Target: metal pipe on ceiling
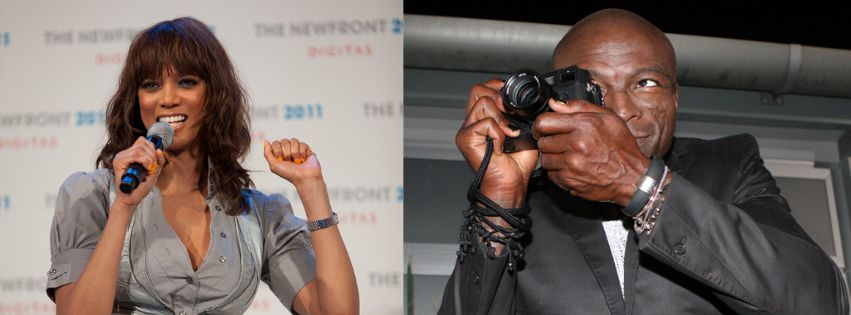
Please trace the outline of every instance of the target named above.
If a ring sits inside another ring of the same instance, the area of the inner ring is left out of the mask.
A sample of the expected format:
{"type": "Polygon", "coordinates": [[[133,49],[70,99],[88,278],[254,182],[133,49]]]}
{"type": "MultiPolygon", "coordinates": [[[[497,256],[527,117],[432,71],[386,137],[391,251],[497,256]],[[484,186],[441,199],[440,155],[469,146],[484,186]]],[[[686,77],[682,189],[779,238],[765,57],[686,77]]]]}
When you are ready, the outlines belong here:
{"type": "MultiPolygon", "coordinates": [[[[689,35],[668,34],[677,54],[678,80],[683,85],[731,89],[766,91],[778,94],[797,94],[839,97],[851,97],[851,51],[838,49],[689,35]]],[[[550,70],[550,59],[553,48],[570,26],[559,25],[417,15],[405,15],[404,60],[405,67],[467,71],[507,73],[523,68],[532,68],[542,71],[550,70]]]]}

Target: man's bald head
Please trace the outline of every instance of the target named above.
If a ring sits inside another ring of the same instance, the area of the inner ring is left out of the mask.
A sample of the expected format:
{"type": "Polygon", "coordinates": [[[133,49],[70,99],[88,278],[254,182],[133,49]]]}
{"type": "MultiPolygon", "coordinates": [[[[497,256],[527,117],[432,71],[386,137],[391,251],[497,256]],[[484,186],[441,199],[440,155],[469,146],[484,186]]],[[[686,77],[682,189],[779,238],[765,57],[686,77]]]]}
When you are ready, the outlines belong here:
{"type": "Polygon", "coordinates": [[[553,54],[553,67],[559,69],[574,65],[589,71],[593,80],[601,87],[605,106],[622,119],[634,137],[642,152],[648,157],[654,154],[664,156],[670,148],[673,136],[678,99],[676,76],[676,62],[673,47],[665,34],[646,20],[631,12],[615,9],[607,9],[592,14],[578,22],[560,41],[553,54]]]}
{"type": "Polygon", "coordinates": [[[676,74],[676,59],[674,49],[666,35],[654,25],[640,16],[631,12],[619,9],[605,9],[596,12],[584,18],[577,23],[568,31],[555,48],[552,59],[553,66],[557,69],[576,64],[574,58],[576,54],[587,53],[582,49],[587,49],[588,45],[603,47],[614,45],[630,45],[637,49],[649,49],[670,72],[674,81],[676,74]]]}

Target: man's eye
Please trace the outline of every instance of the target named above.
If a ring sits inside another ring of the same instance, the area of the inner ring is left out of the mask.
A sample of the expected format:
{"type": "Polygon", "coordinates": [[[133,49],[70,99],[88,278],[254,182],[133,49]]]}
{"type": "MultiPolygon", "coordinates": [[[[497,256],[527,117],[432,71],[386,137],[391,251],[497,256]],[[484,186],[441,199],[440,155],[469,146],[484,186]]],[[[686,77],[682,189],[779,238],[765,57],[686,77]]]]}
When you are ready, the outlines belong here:
{"type": "Polygon", "coordinates": [[[156,82],[150,81],[146,81],[141,84],[141,88],[149,90],[150,89],[154,89],[159,87],[159,84],[156,82]]]}
{"type": "Polygon", "coordinates": [[[654,80],[648,79],[642,79],[637,83],[637,87],[654,87],[659,86],[659,82],[654,80]]]}

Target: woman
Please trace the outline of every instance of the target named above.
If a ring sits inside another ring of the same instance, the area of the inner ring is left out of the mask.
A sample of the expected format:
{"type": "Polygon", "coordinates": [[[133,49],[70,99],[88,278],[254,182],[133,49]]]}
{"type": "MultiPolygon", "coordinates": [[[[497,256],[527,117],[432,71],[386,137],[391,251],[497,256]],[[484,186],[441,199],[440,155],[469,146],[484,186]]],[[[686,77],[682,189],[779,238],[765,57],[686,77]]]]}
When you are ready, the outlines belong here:
{"type": "Polygon", "coordinates": [[[295,186],[304,205],[311,232],[306,231],[304,222],[294,217],[288,201],[280,195],[267,196],[250,188],[254,184],[240,162],[249,150],[250,135],[245,96],[223,47],[203,23],[189,17],[158,23],[137,35],[130,47],[118,87],[107,108],[108,140],[95,162],[103,169],[71,175],[60,189],[51,234],[52,267],[48,275],[48,295],[56,302],[58,314],[160,313],[169,314],[242,314],[248,307],[262,278],[286,307],[299,314],[358,314],[358,294],[352,267],[332,213],[318,160],[307,145],[293,138],[264,143],[264,155],[272,172],[295,186]],[[155,122],[168,122],[174,129],[173,143],[161,151],[143,137],[155,122]],[[129,195],[117,189],[121,175],[135,162],[148,169],[147,178],[129,195]]]}

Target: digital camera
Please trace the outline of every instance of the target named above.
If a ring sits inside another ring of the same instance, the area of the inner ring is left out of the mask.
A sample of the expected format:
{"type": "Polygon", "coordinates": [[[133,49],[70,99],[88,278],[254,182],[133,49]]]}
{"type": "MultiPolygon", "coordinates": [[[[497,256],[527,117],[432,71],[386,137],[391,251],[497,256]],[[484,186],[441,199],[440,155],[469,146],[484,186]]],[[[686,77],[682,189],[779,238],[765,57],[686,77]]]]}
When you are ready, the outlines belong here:
{"type": "Polygon", "coordinates": [[[506,80],[501,92],[502,99],[507,111],[504,116],[511,121],[513,125],[521,130],[521,135],[517,137],[511,137],[506,140],[503,150],[508,153],[536,148],[536,142],[531,135],[531,126],[538,115],[549,110],[548,99],[552,98],[558,101],[567,101],[573,99],[582,99],[604,107],[602,93],[599,86],[592,81],[588,71],[574,66],[543,74],[539,74],[533,70],[521,70],[513,74],[506,80]]]}

